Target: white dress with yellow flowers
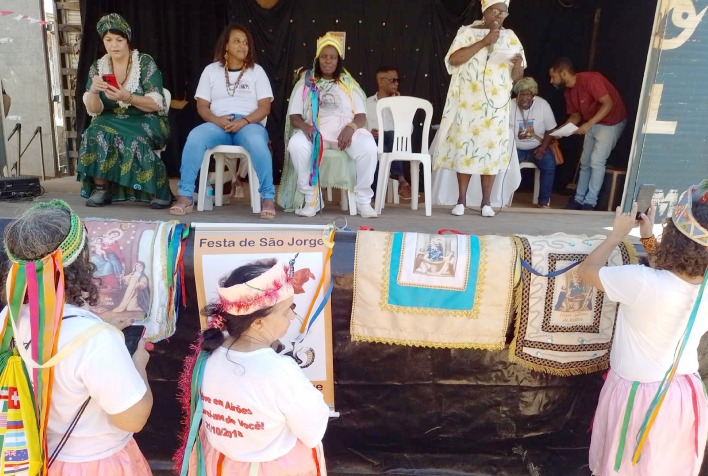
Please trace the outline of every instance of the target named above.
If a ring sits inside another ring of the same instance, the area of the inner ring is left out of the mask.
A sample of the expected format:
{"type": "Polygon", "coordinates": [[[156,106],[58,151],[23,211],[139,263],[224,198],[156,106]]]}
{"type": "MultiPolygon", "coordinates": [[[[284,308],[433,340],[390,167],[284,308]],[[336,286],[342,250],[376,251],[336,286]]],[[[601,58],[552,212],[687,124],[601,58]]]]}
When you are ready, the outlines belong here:
{"type": "Polygon", "coordinates": [[[447,70],[452,75],[438,135],[439,140],[433,156],[434,169],[444,168],[467,174],[495,175],[501,170],[507,168],[510,159],[508,119],[510,96],[512,85],[511,71],[512,67],[511,58],[516,54],[522,54],[524,68],[526,63],[521,42],[512,30],[502,28],[498,41],[491,48],[483,48],[467,62],[458,66],[451,65],[448,60],[452,53],[481,40],[489,33],[488,29],[474,28],[482,23],[478,21],[460,28],[445,58],[447,70]]]}

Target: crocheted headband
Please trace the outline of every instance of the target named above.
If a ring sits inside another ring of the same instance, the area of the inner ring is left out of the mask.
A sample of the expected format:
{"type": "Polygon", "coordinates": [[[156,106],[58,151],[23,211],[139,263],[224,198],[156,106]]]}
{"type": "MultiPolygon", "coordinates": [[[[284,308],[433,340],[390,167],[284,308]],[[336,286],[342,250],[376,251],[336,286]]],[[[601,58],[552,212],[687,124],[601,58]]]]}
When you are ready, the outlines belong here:
{"type": "Polygon", "coordinates": [[[97,31],[102,38],[109,30],[116,30],[122,32],[130,41],[132,34],[131,27],[125,19],[120,15],[116,13],[112,13],[102,17],[97,24],[97,31]]]}
{"type": "Polygon", "coordinates": [[[483,12],[487,10],[490,7],[496,4],[500,3],[504,3],[507,7],[508,9],[510,2],[510,0],[482,0],[481,3],[481,7],[483,12]]]}
{"type": "Polygon", "coordinates": [[[291,277],[288,272],[288,267],[280,263],[276,263],[273,267],[259,276],[247,282],[224,288],[218,288],[221,311],[233,315],[248,315],[258,310],[270,307],[294,295],[294,290],[291,277]]]}
{"type": "MultiPolygon", "coordinates": [[[[70,214],[70,229],[67,235],[59,245],[57,249],[47,254],[47,256],[53,255],[56,251],[61,250],[63,268],[73,263],[80,255],[86,244],[87,238],[85,228],[82,221],[78,215],[72,211],[68,204],[62,200],[52,200],[36,204],[25,212],[20,219],[33,211],[38,209],[57,208],[61,208],[67,210],[70,214]]],[[[4,244],[6,254],[10,260],[16,263],[23,264],[29,262],[15,257],[7,247],[7,243],[4,244]]],[[[46,256],[33,260],[29,261],[42,261],[46,256]]]]}
{"type": "Polygon", "coordinates": [[[692,202],[708,204],[708,178],[703,180],[700,184],[692,186],[681,195],[675,207],[672,219],[675,226],[686,236],[697,243],[708,248],[708,230],[699,223],[692,214],[692,202]]]}
{"type": "Polygon", "coordinates": [[[316,53],[315,57],[318,58],[323,50],[326,46],[333,46],[337,51],[343,60],[345,56],[345,44],[344,37],[333,33],[334,32],[327,32],[324,36],[318,38],[317,42],[316,53]]]}

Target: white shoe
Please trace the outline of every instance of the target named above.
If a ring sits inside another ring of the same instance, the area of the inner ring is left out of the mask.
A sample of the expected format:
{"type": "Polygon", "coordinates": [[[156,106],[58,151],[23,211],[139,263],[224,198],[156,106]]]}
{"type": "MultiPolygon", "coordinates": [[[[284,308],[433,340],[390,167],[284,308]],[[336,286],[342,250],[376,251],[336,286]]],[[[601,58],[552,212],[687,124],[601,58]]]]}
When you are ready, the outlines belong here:
{"type": "Polygon", "coordinates": [[[482,207],[481,214],[484,217],[495,217],[495,213],[490,205],[486,205],[482,207]]]}
{"type": "Polygon", "coordinates": [[[465,212],[465,206],[462,204],[458,204],[451,210],[451,214],[455,216],[463,216],[465,212]]]}
{"type": "Polygon", "coordinates": [[[320,210],[324,208],[323,203],[320,207],[319,203],[314,205],[307,204],[301,208],[295,210],[295,214],[299,216],[306,217],[312,217],[316,215],[320,210]]]}
{"type": "Polygon", "coordinates": [[[357,212],[361,217],[366,218],[376,218],[378,215],[372,206],[368,203],[357,203],[357,212]]]}

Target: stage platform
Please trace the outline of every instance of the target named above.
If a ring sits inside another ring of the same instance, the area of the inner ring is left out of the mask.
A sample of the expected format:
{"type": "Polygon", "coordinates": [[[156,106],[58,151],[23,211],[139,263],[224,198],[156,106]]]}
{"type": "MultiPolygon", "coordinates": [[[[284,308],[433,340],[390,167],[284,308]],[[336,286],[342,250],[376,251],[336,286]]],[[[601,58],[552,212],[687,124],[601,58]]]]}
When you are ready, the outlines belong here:
{"type": "MultiPolygon", "coordinates": [[[[410,210],[410,202],[401,200],[399,205],[387,204],[380,217],[373,219],[365,219],[358,216],[351,216],[339,207],[338,192],[334,191],[335,202],[327,204],[322,214],[312,218],[304,218],[278,210],[275,220],[261,220],[257,214],[252,214],[248,198],[238,199],[231,198],[231,204],[216,208],[212,211],[195,212],[181,217],[170,216],[167,210],[153,210],[145,203],[123,202],[100,208],[88,208],[79,193],[79,184],[74,176],[43,181],[41,184],[46,193],[36,200],[64,199],[81,217],[98,217],[125,220],[166,220],[175,219],[186,223],[197,222],[301,224],[321,224],[330,223],[338,217],[345,218],[348,229],[356,230],[362,225],[367,225],[381,231],[408,231],[434,233],[442,229],[451,229],[474,234],[518,234],[545,235],[557,232],[592,235],[607,233],[612,224],[613,213],[604,211],[575,211],[562,209],[569,197],[562,195],[553,195],[551,200],[552,208],[541,209],[531,204],[531,192],[516,192],[511,208],[505,208],[493,218],[482,218],[478,210],[468,209],[464,217],[457,217],[450,214],[451,206],[433,206],[432,217],[425,217],[422,195],[418,210],[410,210]]],[[[19,201],[0,201],[0,217],[13,218],[31,203],[20,199],[19,201]]],[[[175,178],[171,182],[173,192],[177,191],[177,184],[175,178]]]]}

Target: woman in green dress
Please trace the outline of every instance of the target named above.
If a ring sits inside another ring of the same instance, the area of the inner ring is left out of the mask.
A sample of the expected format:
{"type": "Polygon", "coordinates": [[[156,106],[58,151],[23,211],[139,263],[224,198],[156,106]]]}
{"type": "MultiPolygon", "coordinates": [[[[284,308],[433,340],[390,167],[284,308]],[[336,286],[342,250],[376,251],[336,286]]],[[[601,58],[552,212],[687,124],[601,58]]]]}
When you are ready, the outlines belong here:
{"type": "Polygon", "coordinates": [[[160,157],[155,151],[164,148],[169,134],[167,115],[168,106],[164,99],[161,73],[152,57],[139,52],[131,47],[131,29],[125,19],[118,14],[112,13],[101,18],[96,26],[107,53],[91,65],[86,92],[83,98],[88,113],[92,118],[91,123],[82,136],[77,169],[79,179],[82,183],[81,195],[87,199],[86,206],[99,207],[121,200],[149,201],[152,208],[169,208],[172,199],[166,168],[160,157]]]}

